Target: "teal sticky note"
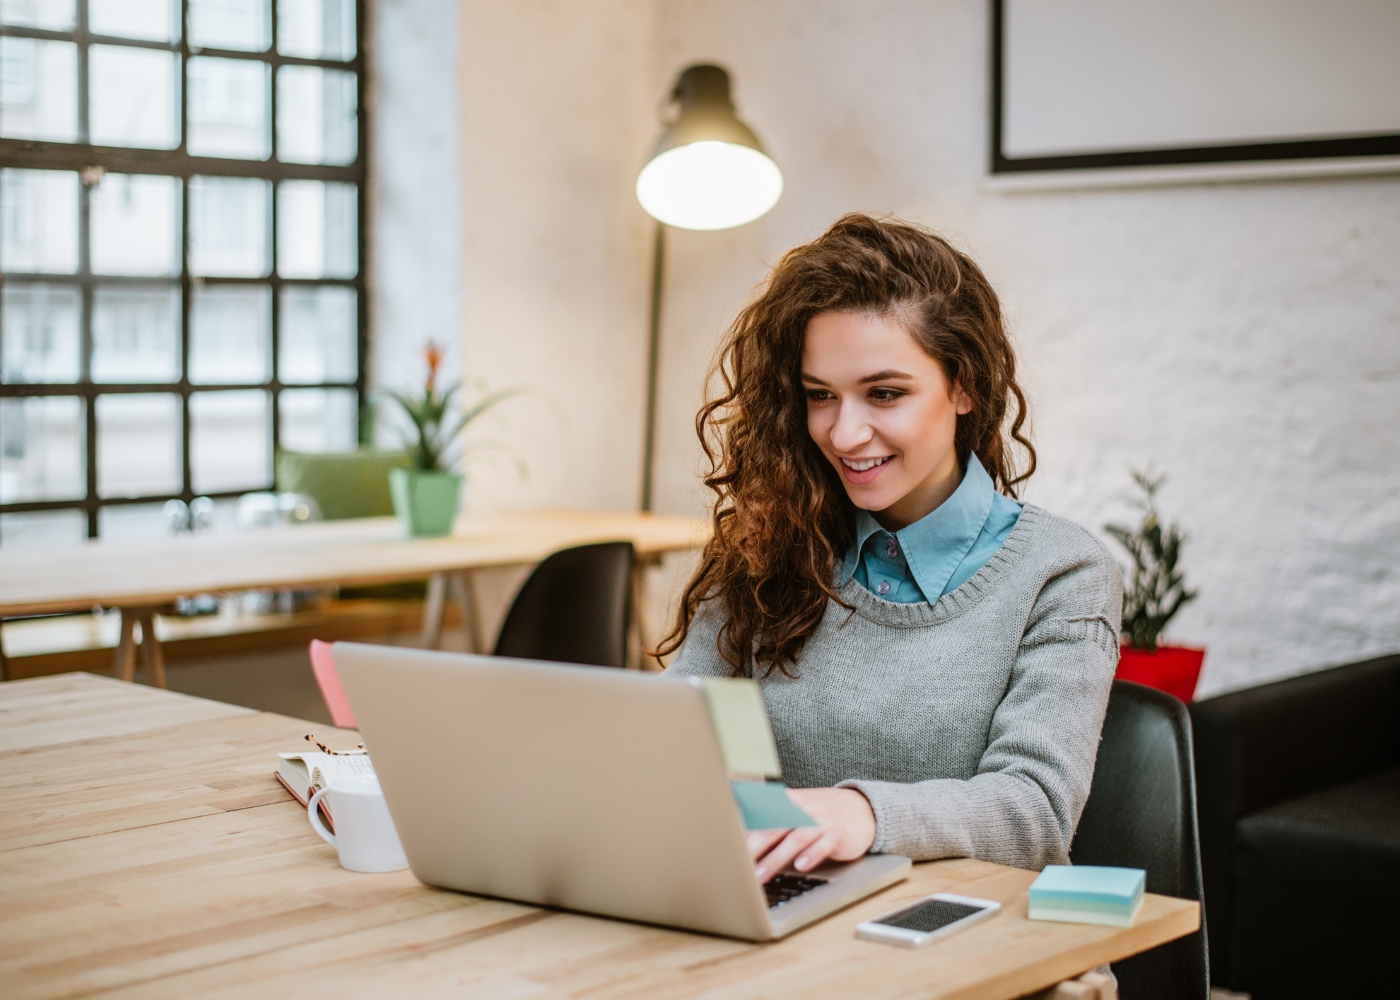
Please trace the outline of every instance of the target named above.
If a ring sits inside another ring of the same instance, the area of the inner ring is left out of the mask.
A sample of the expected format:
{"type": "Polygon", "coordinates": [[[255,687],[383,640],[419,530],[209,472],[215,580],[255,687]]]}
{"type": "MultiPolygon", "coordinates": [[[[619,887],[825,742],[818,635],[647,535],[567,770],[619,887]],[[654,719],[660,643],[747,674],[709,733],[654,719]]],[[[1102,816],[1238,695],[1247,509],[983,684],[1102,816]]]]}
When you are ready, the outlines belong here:
{"type": "Polygon", "coordinates": [[[790,800],[785,784],[774,782],[733,781],[730,785],[747,829],[781,829],[818,825],[808,815],[790,800]]]}
{"type": "Polygon", "coordinates": [[[1047,866],[1028,890],[1028,915],[1030,919],[1038,919],[1121,926],[1130,926],[1144,900],[1145,872],[1140,869],[1071,865],[1061,866],[1047,866]]]}

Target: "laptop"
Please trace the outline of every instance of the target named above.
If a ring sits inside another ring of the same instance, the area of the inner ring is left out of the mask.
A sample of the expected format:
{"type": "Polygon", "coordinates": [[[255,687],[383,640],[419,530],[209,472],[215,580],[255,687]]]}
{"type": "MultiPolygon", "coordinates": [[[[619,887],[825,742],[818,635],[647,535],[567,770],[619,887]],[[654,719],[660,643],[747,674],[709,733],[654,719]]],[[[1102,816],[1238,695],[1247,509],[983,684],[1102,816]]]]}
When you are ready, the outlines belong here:
{"type": "Polygon", "coordinates": [[[910,860],[896,855],[870,855],[848,864],[828,863],[808,873],[786,872],[760,887],[705,696],[699,687],[684,680],[622,670],[338,642],[332,654],[414,875],[426,885],[756,941],[780,938],[908,876],[910,860]]]}

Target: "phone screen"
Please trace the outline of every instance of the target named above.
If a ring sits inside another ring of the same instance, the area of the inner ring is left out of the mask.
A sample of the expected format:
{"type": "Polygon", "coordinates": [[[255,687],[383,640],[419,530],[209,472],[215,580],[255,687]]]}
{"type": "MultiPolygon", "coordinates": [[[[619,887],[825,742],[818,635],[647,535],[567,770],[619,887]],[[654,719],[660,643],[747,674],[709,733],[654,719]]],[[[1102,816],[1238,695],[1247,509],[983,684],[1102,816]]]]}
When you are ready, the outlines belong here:
{"type": "Polygon", "coordinates": [[[981,912],[983,908],[944,900],[928,899],[875,922],[877,924],[910,930],[921,933],[931,933],[976,913],[981,912]]]}

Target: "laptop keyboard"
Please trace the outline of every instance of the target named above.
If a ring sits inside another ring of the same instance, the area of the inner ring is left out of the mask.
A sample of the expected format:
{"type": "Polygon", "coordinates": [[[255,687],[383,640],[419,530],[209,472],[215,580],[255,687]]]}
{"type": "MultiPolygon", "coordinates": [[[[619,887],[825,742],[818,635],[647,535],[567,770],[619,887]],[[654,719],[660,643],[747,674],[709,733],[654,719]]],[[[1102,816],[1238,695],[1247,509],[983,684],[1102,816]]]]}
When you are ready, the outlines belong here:
{"type": "Polygon", "coordinates": [[[813,889],[825,884],[827,880],[822,878],[787,874],[779,874],[763,886],[769,908],[775,908],[813,889]]]}

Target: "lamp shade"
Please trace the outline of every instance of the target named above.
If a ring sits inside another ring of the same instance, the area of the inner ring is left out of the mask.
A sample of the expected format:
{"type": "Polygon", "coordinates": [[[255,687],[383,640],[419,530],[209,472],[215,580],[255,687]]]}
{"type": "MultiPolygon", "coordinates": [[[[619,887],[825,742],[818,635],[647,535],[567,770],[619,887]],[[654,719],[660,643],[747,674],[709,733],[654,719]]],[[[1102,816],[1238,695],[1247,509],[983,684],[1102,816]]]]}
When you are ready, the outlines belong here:
{"type": "Polygon", "coordinates": [[[678,116],[666,129],[637,180],[636,193],[643,208],[658,221],[681,229],[716,230],[739,226],[762,216],[777,203],[783,189],[783,175],[751,130],[736,117],[730,94],[728,72],[714,65],[696,65],[682,72],[672,96],[679,105],[678,116]]]}

